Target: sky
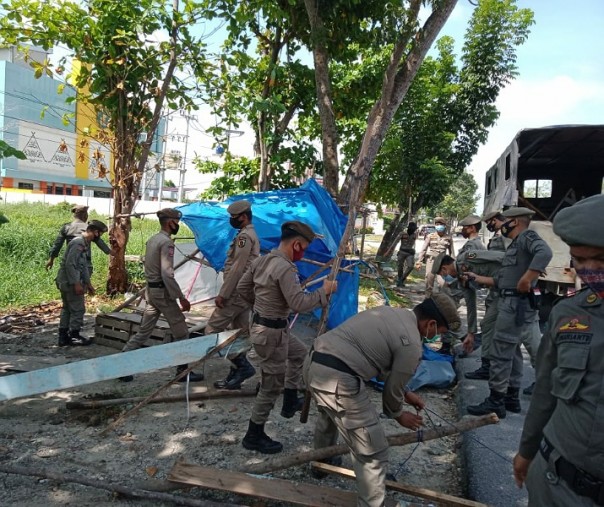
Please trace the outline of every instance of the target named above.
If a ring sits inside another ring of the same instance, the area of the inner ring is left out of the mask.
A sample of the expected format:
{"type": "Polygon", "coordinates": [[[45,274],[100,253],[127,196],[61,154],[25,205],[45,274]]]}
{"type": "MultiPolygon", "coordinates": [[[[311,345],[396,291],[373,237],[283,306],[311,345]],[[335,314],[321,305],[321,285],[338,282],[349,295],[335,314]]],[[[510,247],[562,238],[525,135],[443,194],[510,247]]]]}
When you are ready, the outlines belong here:
{"type": "MultiPolygon", "coordinates": [[[[520,130],[553,125],[584,124],[604,124],[604,39],[602,28],[604,21],[604,0],[518,0],[518,6],[533,9],[535,22],[527,41],[517,51],[519,76],[501,92],[496,104],[500,114],[499,120],[490,130],[487,143],[483,145],[473,159],[468,169],[478,182],[480,194],[484,197],[484,180],[486,171],[491,167],[520,130]]],[[[460,0],[440,35],[451,35],[461,44],[472,8],[468,0],[460,0]]],[[[478,211],[482,210],[482,197],[478,206],[478,211]]]]}

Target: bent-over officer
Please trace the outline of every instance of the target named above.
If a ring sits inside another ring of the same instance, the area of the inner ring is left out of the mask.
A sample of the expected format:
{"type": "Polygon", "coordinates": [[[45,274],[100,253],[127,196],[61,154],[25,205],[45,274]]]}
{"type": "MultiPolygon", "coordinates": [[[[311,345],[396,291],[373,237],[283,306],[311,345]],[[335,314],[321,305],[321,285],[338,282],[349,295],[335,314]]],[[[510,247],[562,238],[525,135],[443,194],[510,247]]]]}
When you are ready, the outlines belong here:
{"type": "Polygon", "coordinates": [[[455,257],[453,240],[451,236],[446,233],[446,220],[442,217],[436,217],[434,221],[436,232],[430,233],[425,240],[417,261],[415,267],[420,270],[424,259],[426,262],[426,277],[425,279],[426,289],[425,293],[426,297],[430,297],[434,289],[435,276],[432,272],[432,266],[434,259],[438,254],[443,252],[448,253],[453,257],[455,257]]]}
{"type": "Polygon", "coordinates": [[[554,232],[570,246],[570,252],[577,275],[586,284],[586,289],[560,301],[553,308],[539,349],[536,380],[533,396],[525,420],[518,453],[514,459],[514,477],[519,488],[526,481],[529,497],[529,506],[568,507],[604,506],[604,235],[599,232],[604,211],[604,195],[595,195],[557,213],[553,225],[554,232]]]}
{"type": "Polygon", "coordinates": [[[406,392],[405,386],[414,374],[422,355],[422,336],[433,338],[436,334],[459,328],[460,322],[455,303],[448,295],[438,293],[416,306],[413,310],[384,306],[364,311],[350,318],[336,328],[316,338],[304,367],[305,380],[318,406],[318,415],[314,435],[314,448],[321,448],[337,444],[338,432],[349,448],[357,481],[358,497],[357,506],[380,507],[384,505],[386,476],[388,463],[388,441],[379,420],[380,416],[369,396],[365,383],[376,375],[385,380],[382,402],[383,413],[408,429],[417,430],[424,422],[419,414],[404,411],[403,399],[420,411],[425,405],[415,393],[406,392]]]}
{"type": "Polygon", "coordinates": [[[258,358],[261,372],[261,385],[255,401],[247,432],[242,441],[243,448],[268,454],[279,453],[283,447],[281,443],[270,438],[264,431],[265,424],[283,387],[284,392],[281,416],[290,418],[303,407],[303,399],[298,397],[298,389],[301,383],[302,367],[308,348],[289,332],[288,317],[291,311],[302,313],[327,304],[327,296],[337,290],[337,282],[325,280],[322,287],[313,292],[306,293],[301,287],[295,262],[302,259],[305,251],[317,235],[308,225],[298,221],[284,222],[281,228],[281,240],[279,246],[268,254],[255,260],[239,282],[237,289],[242,297],[253,305],[253,313],[250,338],[258,358]]]}
{"type": "Polygon", "coordinates": [[[475,281],[480,284],[493,285],[499,290],[499,300],[497,308],[497,316],[491,349],[489,380],[490,395],[480,404],[468,406],[468,412],[473,415],[484,415],[493,412],[500,418],[504,418],[507,410],[517,413],[521,411],[519,392],[523,371],[522,343],[534,354],[540,339],[540,332],[538,322],[538,312],[533,291],[538,279],[545,270],[552,257],[552,251],[545,241],[534,231],[529,229],[530,219],[534,212],[527,208],[520,207],[507,209],[503,214],[507,220],[500,229],[503,235],[512,239],[503,259],[501,267],[495,279],[476,276],[475,281]]]}
{"type": "MultiPolygon", "coordinates": [[[[177,341],[189,338],[189,331],[182,311],[189,311],[191,306],[174,277],[174,243],[170,236],[177,234],[179,230],[179,223],[182,213],[176,209],[166,208],[157,212],[161,228],[160,232],[151,237],[146,243],[144,266],[145,277],[147,282],[145,293],[146,305],[138,332],[130,338],[121,351],[126,352],[138,349],[144,345],[151,335],[160,316],[163,315],[170,327],[173,339],[177,341]]],[[[183,377],[180,381],[202,381],[204,375],[191,372],[187,376],[183,377]]],[[[188,368],[187,364],[177,366],[176,376],[188,368]]],[[[125,383],[133,380],[132,374],[119,378],[125,383]]]]}
{"type": "Polygon", "coordinates": [[[90,345],[91,341],[79,335],[83,323],[85,312],[85,293],[94,294],[94,289],[91,283],[91,271],[89,262],[90,256],[90,244],[101,237],[107,230],[107,226],[102,221],[92,220],[81,234],[69,242],[61,263],[55,282],[60,291],[63,304],[60,317],[58,342],[58,346],[90,345]]]}
{"type": "MultiPolygon", "coordinates": [[[[238,231],[228,250],[223,275],[223,284],[218,295],[215,300],[216,308],[213,312],[205,329],[206,334],[222,332],[228,328],[248,330],[249,322],[250,304],[239,296],[237,289],[238,282],[254,260],[260,256],[260,243],[252,222],[252,214],[251,203],[246,200],[239,200],[229,205],[227,211],[230,215],[230,225],[238,231]]],[[[255,374],[255,370],[246,357],[247,352],[251,349],[251,344],[247,335],[242,335],[229,347],[227,357],[233,365],[225,379],[214,382],[215,387],[221,389],[240,389],[243,382],[255,374]]]]}
{"type": "MultiPolygon", "coordinates": [[[[63,224],[53,244],[49,253],[49,258],[45,266],[48,271],[53,267],[55,259],[59,256],[60,251],[64,243],[68,244],[73,239],[80,236],[87,229],[88,213],[89,206],[80,205],[76,205],[71,208],[74,220],[72,222],[63,224]]],[[[102,252],[107,255],[111,255],[111,250],[107,244],[100,237],[92,240],[102,252]]],[[[92,268],[91,253],[89,249],[88,256],[89,269],[92,274],[92,268]]]]}

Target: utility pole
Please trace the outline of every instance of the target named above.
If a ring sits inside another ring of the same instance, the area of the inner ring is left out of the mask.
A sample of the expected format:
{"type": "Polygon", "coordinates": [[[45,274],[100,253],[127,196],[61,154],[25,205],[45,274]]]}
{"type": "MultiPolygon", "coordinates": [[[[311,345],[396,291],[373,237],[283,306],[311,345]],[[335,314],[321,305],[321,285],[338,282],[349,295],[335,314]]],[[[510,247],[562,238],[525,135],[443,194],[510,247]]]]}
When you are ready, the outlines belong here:
{"type": "Polygon", "coordinates": [[[187,157],[189,138],[190,120],[197,120],[197,116],[193,115],[189,115],[186,111],[181,111],[181,116],[185,117],[187,124],[185,137],[185,141],[184,156],[181,169],[180,168],[179,183],[178,201],[182,203],[184,199],[184,186],[186,169],[188,160],[187,157]]]}

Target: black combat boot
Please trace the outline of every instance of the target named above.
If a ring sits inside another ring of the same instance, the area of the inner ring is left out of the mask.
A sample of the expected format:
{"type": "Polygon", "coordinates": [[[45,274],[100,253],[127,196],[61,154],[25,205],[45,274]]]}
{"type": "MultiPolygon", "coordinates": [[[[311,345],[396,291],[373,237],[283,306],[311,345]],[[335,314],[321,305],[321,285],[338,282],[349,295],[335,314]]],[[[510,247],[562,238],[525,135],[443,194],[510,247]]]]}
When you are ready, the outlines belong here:
{"type": "Polygon", "coordinates": [[[281,452],[284,446],[279,442],[272,440],[264,431],[264,424],[258,424],[254,423],[250,420],[247,432],[242,441],[242,445],[245,449],[258,451],[264,454],[273,454],[281,452]]]}
{"type": "Polygon", "coordinates": [[[68,346],[72,345],[71,340],[69,336],[69,332],[67,328],[59,328],[58,331],[58,345],[59,347],[68,346]]]}
{"type": "Polygon", "coordinates": [[[78,346],[86,346],[91,345],[92,341],[88,339],[83,337],[79,335],[79,330],[72,330],[70,331],[69,332],[69,342],[71,342],[67,345],[78,346]]]}
{"type": "Polygon", "coordinates": [[[504,403],[506,411],[509,411],[515,413],[521,413],[521,406],[519,398],[519,388],[508,387],[507,392],[504,399],[504,403]]]}
{"type": "Polygon", "coordinates": [[[530,396],[534,393],[533,392],[535,386],[535,382],[532,383],[532,384],[524,389],[523,392],[524,395],[530,396]]]}
{"type": "Polygon", "coordinates": [[[289,389],[285,388],[283,396],[283,406],[281,412],[281,416],[287,418],[292,418],[296,412],[301,411],[304,404],[304,398],[302,397],[299,398],[297,389],[289,389]]]}
{"type": "Polygon", "coordinates": [[[214,382],[214,388],[232,390],[241,389],[242,382],[255,375],[256,371],[252,364],[248,361],[245,352],[235,357],[232,361],[235,367],[231,369],[229,373],[225,379],[214,382]]]}
{"type": "Polygon", "coordinates": [[[489,380],[490,362],[489,358],[481,358],[481,366],[476,370],[472,372],[465,373],[465,378],[475,380],[489,380]]]}
{"type": "MultiPolygon", "coordinates": [[[[191,371],[188,375],[189,382],[199,382],[204,380],[204,375],[195,373],[196,372],[191,371]]],[[[181,373],[188,368],[188,364],[187,364],[177,366],[176,371],[176,377],[181,373]]],[[[178,382],[187,382],[187,375],[178,380],[178,382]]]]}
{"type": "Polygon", "coordinates": [[[494,413],[501,419],[506,418],[506,409],[504,401],[505,394],[492,390],[490,392],[490,396],[486,398],[483,402],[477,405],[470,406],[466,407],[469,414],[479,416],[494,413]]]}

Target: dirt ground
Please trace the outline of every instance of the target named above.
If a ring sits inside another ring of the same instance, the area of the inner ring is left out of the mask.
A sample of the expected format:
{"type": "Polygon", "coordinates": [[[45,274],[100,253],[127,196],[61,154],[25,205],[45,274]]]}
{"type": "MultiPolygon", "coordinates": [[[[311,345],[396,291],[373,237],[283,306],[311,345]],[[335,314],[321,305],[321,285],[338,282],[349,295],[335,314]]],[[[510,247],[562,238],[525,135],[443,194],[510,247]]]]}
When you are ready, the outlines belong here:
{"type": "MultiPolygon", "coordinates": [[[[31,471],[44,470],[101,482],[136,487],[164,480],[177,459],[184,458],[187,462],[218,469],[239,470],[243,465],[264,461],[266,456],[243,449],[240,442],[246,430],[254,397],[245,397],[147,405],[106,436],[100,436],[101,431],[132,404],[85,410],[66,409],[66,401],[146,396],[172,379],[175,370],[168,369],[138,375],[133,382],[125,384],[115,380],[0,403],[0,466],[23,466],[31,471]]],[[[463,495],[457,437],[446,437],[442,439],[390,449],[390,471],[399,482],[459,496],[463,495]]],[[[170,505],[170,502],[129,498],[96,488],[56,480],[0,473],[0,505],[42,507],[58,505],[89,506],[170,505]]],[[[0,333],[0,375],[14,374],[16,370],[27,370],[116,353],[114,349],[95,344],[88,347],[58,348],[57,343],[55,312],[49,311],[40,318],[47,323],[22,334],[0,333]]],[[[298,416],[288,420],[279,416],[281,400],[279,400],[266,426],[267,433],[284,444],[284,455],[312,450],[313,420],[317,409],[312,405],[308,424],[300,424],[298,416]]],[[[445,390],[425,389],[419,390],[431,411],[443,417],[443,421],[433,414],[426,421],[427,428],[457,419],[454,388],[445,390]]],[[[290,505],[199,488],[176,490],[169,494],[193,499],[242,505],[267,506],[290,505]]],[[[310,476],[308,464],[273,473],[273,477],[355,491],[354,481],[333,476],[318,480],[310,476]]],[[[204,368],[206,381],[191,385],[191,392],[211,391],[213,381],[226,375],[229,366],[224,359],[209,359],[204,368]]],[[[392,420],[382,418],[387,434],[398,434],[407,431],[392,420]]],[[[389,492],[392,498],[411,502],[403,505],[430,505],[429,502],[389,492]]],[[[185,385],[179,384],[170,387],[164,395],[185,395],[185,385]]],[[[83,335],[94,336],[94,318],[88,315],[83,335]]],[[[313,333],[310,327],[297,332],[309,341],[313,333]]],[[[255,388],[257,377],[243,384],[248,390],[255,388]]],[[[373,391],[374,403],[381,406],[381,393],[373,391]]],[[[351,468],[350,457],[345,454],[343,466],[351,468]]],[[[411,290],[410,296],[420,297],[411,290]]]]}

